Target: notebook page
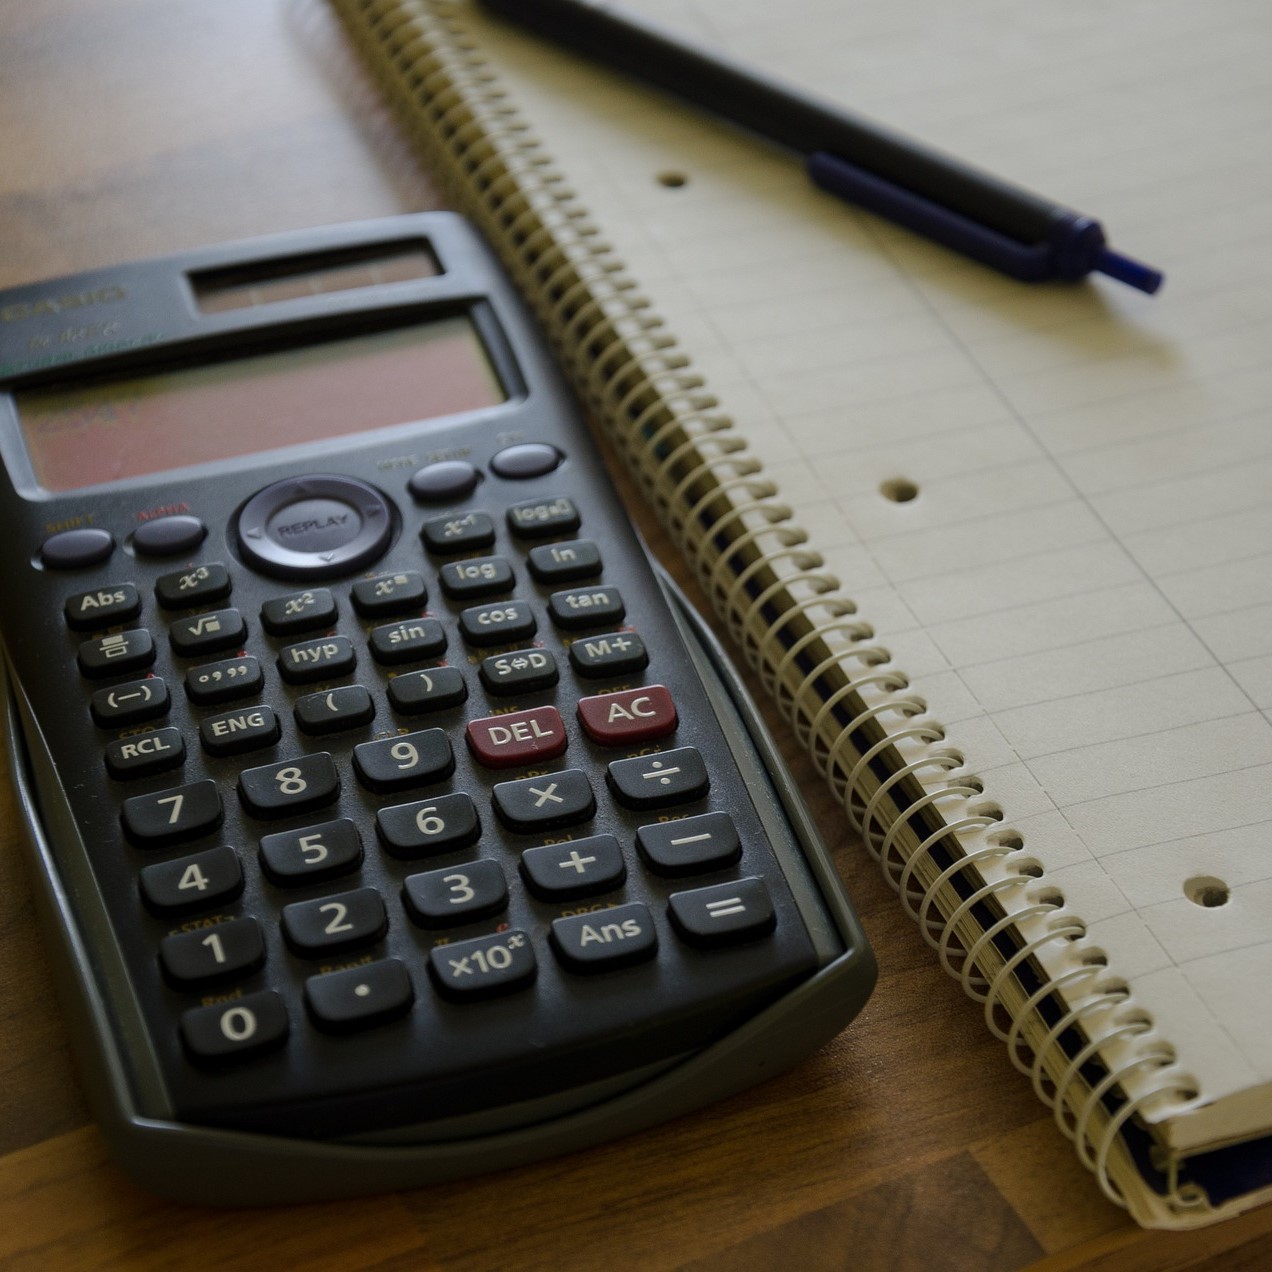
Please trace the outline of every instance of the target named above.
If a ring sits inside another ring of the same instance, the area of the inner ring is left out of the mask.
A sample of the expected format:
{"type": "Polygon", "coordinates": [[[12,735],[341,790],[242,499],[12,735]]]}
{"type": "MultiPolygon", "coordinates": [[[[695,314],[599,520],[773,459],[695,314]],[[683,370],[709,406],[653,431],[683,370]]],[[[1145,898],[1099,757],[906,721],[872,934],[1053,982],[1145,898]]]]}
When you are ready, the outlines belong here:
{"type": "Polygon", "coordinates": [[[812,539],[1021,834],[1210,1099],[1272,1081],[1272,255],[1271,11],[1262,0],[1145,0],[1117,5],[1005,6],[998,0],[909,0],[847,5],[840,0],[629,0],[629,7],[1102,220],[1115,246],[1166,271],[1166,288],[1153,299],[1104,279],[1079,287],[1018,285],[813,191],[791,157],[489,21],[474,21],[517,99],[612,242],[762,458],[812,539]]]}

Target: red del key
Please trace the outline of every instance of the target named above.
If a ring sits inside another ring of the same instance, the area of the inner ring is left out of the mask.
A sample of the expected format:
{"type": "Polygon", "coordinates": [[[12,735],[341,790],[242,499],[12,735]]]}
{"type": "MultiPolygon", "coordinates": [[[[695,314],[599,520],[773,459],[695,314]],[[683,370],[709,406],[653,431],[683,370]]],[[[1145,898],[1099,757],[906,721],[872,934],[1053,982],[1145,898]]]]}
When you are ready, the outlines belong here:
{"type": "Polygon", "coordinates": [[[474,720],[466,727],[466,738],[469,748],[480,763],[487,768],[505,768],[557,757],[565,751],[568,741],[563,721],[555,706],[543,706],[522,711],[474,720]]]}

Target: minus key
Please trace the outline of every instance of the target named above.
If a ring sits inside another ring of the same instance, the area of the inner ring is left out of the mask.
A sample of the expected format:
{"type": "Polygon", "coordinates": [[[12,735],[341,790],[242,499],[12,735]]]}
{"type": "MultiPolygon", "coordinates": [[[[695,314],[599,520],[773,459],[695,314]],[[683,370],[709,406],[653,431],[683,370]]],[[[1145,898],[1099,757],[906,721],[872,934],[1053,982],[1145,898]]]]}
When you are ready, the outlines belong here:
{"type": "Polygon", "coordinates": [[[742,856],[738,832],[731,816],[724,812],[713,812],[697,816],[643,826],[637,830],[637,847],[641,857],[655,873],[668,877],[676,877],[707,872],[733,865],[742,856]]]}

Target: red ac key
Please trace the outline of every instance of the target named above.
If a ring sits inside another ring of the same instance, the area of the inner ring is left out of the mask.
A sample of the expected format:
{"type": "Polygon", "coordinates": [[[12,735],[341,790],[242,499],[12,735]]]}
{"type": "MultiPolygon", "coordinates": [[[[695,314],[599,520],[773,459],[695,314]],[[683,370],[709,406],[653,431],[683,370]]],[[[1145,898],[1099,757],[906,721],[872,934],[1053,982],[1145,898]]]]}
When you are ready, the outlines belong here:
{"type": "Polygon", "coordinates": [[[662,737],[672,732],[678,724],[677,712],[669,691],[661,684],[583,698],[578,702],[577,713],[584,730],[596,742],[605,746],[621,746],[662,737]]]}
{"type": "Polygon", "coordinates": [[[506,768],[557,757],[565,751],[568,740],[560,714],[554,706],[545,706],[476,720],[467,725],[466,737],[469,748],[480,763],[487,768],[506,768]]]}

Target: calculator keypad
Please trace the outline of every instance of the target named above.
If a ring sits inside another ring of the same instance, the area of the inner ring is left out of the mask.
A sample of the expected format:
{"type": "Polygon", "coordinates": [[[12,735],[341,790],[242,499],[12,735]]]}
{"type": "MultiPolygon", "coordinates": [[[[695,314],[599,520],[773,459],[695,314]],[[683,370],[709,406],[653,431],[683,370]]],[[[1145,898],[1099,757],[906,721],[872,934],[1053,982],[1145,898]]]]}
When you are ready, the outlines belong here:
{"type": "MultiPolygon", "coordinates": [[[[63,615],[89,695],[88,716],[102,732],[105,770],[118,788],[121,840],[136,859],[135,895],[155,926],[150,967],[170,1002],[171,1033],[192,1076],[227,1063],[268,1076],[274,1058],[358,1047],[357,1038],[427,1029],[407,1063],[471,1068],[445,1014],[486,1011],[531,1013],[515,1028],[611,1049],[611,1064],[626,1064],[629,992],[653,1020],[664,1010],[660,978],[685,978],[723,1024],[729,999],[715,978],[739,950],[730,993],[763,997],[816,962],[783,885],[753,812],[737,821],[737,775],[718,789],[713,775],[728,758],[704,701],[683,697],[682,653],[667,657],[633,619],[627,581],[606,575],[618,550],[578,535],[586,517],[573,497],[552,493],[495,506],[439,510],[406,525],[396,557],[365,576],[300,590],[267,582],[226,561],[189,562],[143,585],[119,579],[68,596],[63,615]],[[552,1027],[527,1022],[539,1011],[557,1012],[552,1027]],[[175,678],[185,691],[174,705],[166,685],[175,678]]],[[[436,504],[485,489],[460,466],[441,461],[412,478],[416,500],[436,504]]],[[[542,461],[549,451],[511,449],[508,462],[542,461]]],[[[505,1046],[493,1016],[486,1048],[505,1046]]]]}

